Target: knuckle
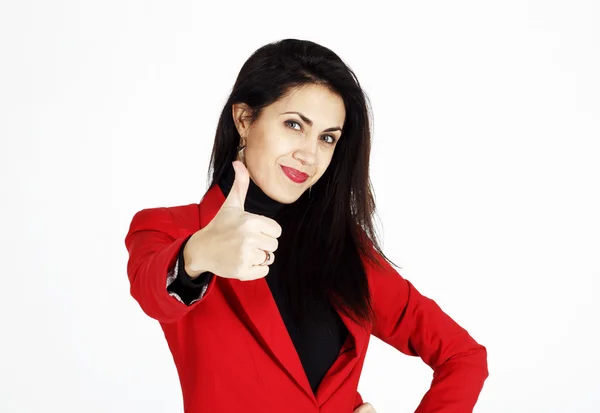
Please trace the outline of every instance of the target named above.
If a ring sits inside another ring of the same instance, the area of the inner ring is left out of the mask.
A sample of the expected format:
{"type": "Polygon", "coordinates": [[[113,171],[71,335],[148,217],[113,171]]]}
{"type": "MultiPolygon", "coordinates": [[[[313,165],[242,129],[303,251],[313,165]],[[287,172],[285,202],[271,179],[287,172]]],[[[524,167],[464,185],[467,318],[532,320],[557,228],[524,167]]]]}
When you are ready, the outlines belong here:
{"type": "Polygon", "coordinates": [[[270,244],[270,251],[276,251],[278,247],[278,241],[277,239],[273,239],[273,240],[270,244]]]}
{"type": "Polygon", "coordinates": [[[241,248],[242,252],[247,254],[249,250],[253,247],[254,243],[254,241],[252,237],[248,236],[244,236],[241,241],[241,248]]]}
{"type": "Polygon", "coordinates": [[[253,227],[255,219],[252,215],[248,213],[244,213],[241,217],[240,222],[240,228],[246,230],[250,229],[253,227]]]}

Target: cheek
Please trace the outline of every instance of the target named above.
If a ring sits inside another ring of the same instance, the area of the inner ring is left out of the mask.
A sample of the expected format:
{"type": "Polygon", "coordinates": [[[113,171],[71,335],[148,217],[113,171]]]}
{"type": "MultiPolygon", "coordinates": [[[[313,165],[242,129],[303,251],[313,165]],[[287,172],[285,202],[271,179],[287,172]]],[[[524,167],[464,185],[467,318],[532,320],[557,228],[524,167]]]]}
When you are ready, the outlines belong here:
{"type": "Polygon", "coordinates": [[[322,172],[323,173],[326,171],[330,164],[333,156],[333,152],[329,152],[327,153],[323,153],[319,160],[319,168],[322,172]]]}
{"type": "Polygon", "coordinates": [[[331,164],[331,159],[333,159],[333,152],[327,154],[323,154],[322,158],[319,158],[319,164],[318,162],[319,167],[316,176],[318,176],[317,180],[318,179],[320,179],[325,173],[331,164]]]}
{"type": "Polygon", "coordinates": [[[294,141],[284,136],[280,136],[274,135],[267,141],[262,149],[264,152],[265,156],[274,161],[284,157],[288,157],[295,149],[294,145],[294,141]]]}
{"type": "Polygon", "coordinates": [[[318,168],[315,175],[314,179],[313,184],[317,182],[325,173],[330,165],[331,157],[328,157],[328,158],[324,160],[318,164],[318,168]]]}
{"type": "Polygon", "coordinates": [[[263,129],[261,130],[255,130],[255,133],[251,137],[252,142],[248,144],[248,146],[253,156],[258,160],[270,162],[275,158],[279,157],[284,151],[282,140],[272,131],[263,129]]]}

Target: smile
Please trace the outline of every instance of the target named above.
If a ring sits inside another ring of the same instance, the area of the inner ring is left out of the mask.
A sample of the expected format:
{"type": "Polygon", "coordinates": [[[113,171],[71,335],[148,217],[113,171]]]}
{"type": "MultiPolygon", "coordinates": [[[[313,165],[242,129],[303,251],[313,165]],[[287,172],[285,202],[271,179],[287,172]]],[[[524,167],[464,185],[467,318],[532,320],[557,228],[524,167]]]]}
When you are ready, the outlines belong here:
{"type": "Polygon", "coordinates": [[[280,165],[283,171],[287,177],[291,180],[296,183],[302,183],[306,181],[308,179],[309,175],[300,171],[296,169],[280,165]]]}

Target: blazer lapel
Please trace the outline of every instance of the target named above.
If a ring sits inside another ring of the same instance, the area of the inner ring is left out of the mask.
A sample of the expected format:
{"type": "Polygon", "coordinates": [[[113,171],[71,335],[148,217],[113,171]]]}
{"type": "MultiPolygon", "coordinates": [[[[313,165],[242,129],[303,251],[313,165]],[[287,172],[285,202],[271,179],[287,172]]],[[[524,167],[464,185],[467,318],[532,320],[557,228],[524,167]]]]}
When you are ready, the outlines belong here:
{"type": "Polygon", "coordinates": [[[349,331],[348,338],[339,353],[337,358],[324,377],[317,390],[316,399],[319,407],[325,403],[341,385],[348,376],[350,375],[363,354],[366,350],[370,333],[343,313],[338,311],[338,313],[349,331]]]}
{"type": "MultiPolygon", "coordinates": [[[[304,391],[308,396],[320,406],[330,397],[352,371],[365,348],[369,333],[343,314],[339,313],[349,332],[348,337],[337,358],[320,384],[316,396],[312,391],[311,387],[301,362],[266,281],[264,278],[252,281],[244,281],[223,278],[222,286],[227,296],[233,298],[231,303],[245,323],[250,329],[258,341],[272,356],[288,374],[304,391]]],[[[225,196],[218,185],[214,185],[207,192],[200,204],[200,227],[204,228],[214,217],[225,200],[225,196]]]]}

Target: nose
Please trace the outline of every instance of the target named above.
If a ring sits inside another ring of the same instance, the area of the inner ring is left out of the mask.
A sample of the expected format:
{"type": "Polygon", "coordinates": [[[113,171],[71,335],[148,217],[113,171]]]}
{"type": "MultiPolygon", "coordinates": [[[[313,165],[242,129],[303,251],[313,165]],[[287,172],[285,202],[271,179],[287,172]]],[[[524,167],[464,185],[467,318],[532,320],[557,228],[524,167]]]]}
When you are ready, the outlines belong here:
{"type": "Polygon", "coordinates": [[[307,138],[302,140],[298,147],[294,152],[294,158],[300,161],[304,165],[312,165],[316,163],[318,146],[318,138],[307,138]]]}

